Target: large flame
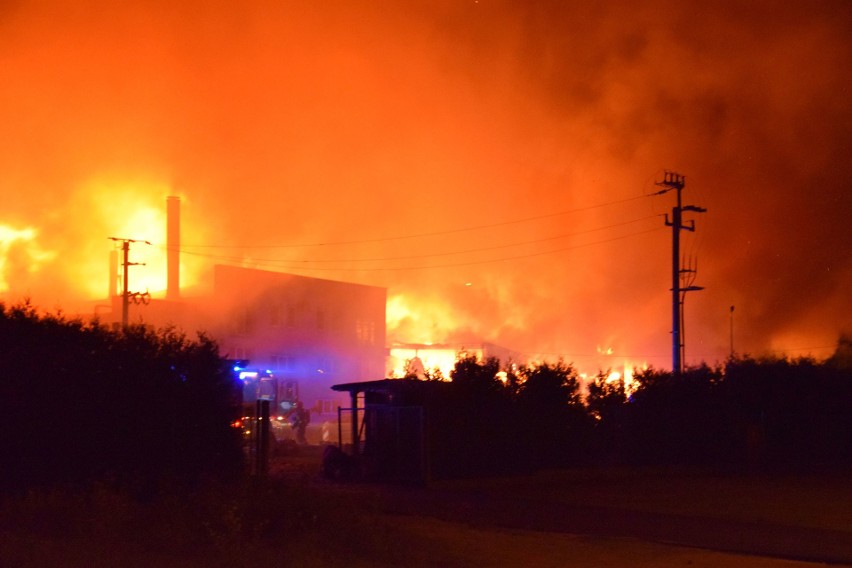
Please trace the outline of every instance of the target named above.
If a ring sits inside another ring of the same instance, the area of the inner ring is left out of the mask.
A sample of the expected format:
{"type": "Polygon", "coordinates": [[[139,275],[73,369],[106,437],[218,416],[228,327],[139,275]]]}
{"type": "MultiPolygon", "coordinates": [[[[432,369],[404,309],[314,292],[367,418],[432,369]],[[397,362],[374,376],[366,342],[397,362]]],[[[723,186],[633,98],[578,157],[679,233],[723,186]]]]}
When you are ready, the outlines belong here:
{"type": "MultiPolygon", "coordinates": [[[[109,275],[108,254],[95,254],[76,277],[88,296],[94,298],[103,297],[110,278],[120,276],[122,272],[123,255],[121,248],[123,239],[131,239],[128,256],[128,287],[130,291],[141,292],[147,291],[156,296],[165,292],[167,283],[165,238],[167,221],[165,198],[173,192],[168,184],[149,180],[132,180],[97,179],[87,182],[80,191],[92,205],[94,218],[91,231],[84,236],[93,248],[108,252],[110,245],[118,251],[118,275],[109,275]],[[111,244],[107,241],[111,238],[118,239],[111,244]]],[[[181,282],[183,286],[190,286],[196,283],[198,278],[198,267],[189,260],[182,262],[181,282]]]]}
{"type": "MultiPolygon", "coordinates": [[[[41,225],[18,228],[8,224],[0,224],[0,292],[5,300],[12,302],[30,298],[36,306],[45,309],[59,308],[65,311],[82,311],[89,302],[105,299],[110,292],[122,290],[123,259],[122,240],[132,239],[128,253],[128,287],[131,292],[149,292],[155,297],[164,294],[167,285],[166,248],[166,196],[173,194],[173,189],[167,183],[131,176],[102,176],[89,179],[76,188],[63,215],[46,214],[42,219],[41,225]],[[109,251],[115,251],[115,263],[111,264],[109,251]]],[[[193,256],[181,256],[181,287],[191,287],[199,282],[205,265],[193,256]]],[[[190,224],[184,231],[188,240],[203,240],[207,227],[190,224]]]]}
{"type": "Polygon", "coordinates": [[[454,315],[452,308],[444,301],[419,299],[409,295],[398,293],[388,296],[386,312],[387,334],[391,341],[400,341],[408,343],[433,344],[445,342],[454,330],[460,327],[454,315]]]}
{"type": "MultiPolygon", "coordinates": [[[[402,346],[391,346],[388,361],[388,377],[393,378],[399,378],[407,376],[416,376],[423,379],[427,373],[434,378],[440,378],[448,380],[462,350],[449,346],[432,346],[428,345],[418,346],[404,345],[402,346]]],[[[464,352],[481,357],[483,352],[478,349],[472,351],[465,348],[464,352]]]]}
{"type": "MultiPolygon", "coordinates": [[[[387,335],[391,344],[389,353],[387,373],[389,377],[402,377],[408,375],[423,377],[427,373],[448,379],[463,346],[443,344],[448,340],[457,338],[459,331],[465,327],[445,300],[426,299],[409,294],[396,293],[388,297],[386,312],[387,335]]],[[[482,350],[476,347],[474,351],[464,348],[478,357],[482,357],[482,350]]],[[[487,338],[479,337],[480,341],[487,338]]]]}
{"type": "Polygon", "coordinates": [[[684,231],[681,253],[701,261],[696,283],[705,289],[686,300],[686,363],[724,360],[730,352],[807,354],[812,347],[832,346],[852,314],[852,256],[848,225],[850,168],[835,167],[848,157],[850,123],[848,13],[841,1],[821,4],[758,2],[735,12],[718,3],[693,4],[666,0],[648,3],[502,2],[308,2],[185,3],[69,2],[18,2],[3,14],[0,108],[0,194],[3,198],[0,285],[3,302],[29,295],[46,310],[74,299],[101,300],[115,279],[109,272],[110,237],[152,241],[130,248],[130,290],[158,292],[165,288],[164,197],[178,192],[189,206],[183,229],[182,286],[192,286],[205,264],[253,259],[251,266],[386,287],[390,294],[388,337],[391,341],[469,343],[463,334],[596,372],[595,340],[617,336],[616,353],[660,367],[670,365],[670,238],[662,216],[672,207],[672,195],[651,196],[663,167],[688,175],[685,204],[708,208],[692,232],[684,231]]]}
{"type": "Polygon", "coordinates": [[[28,274],[36,273],[46,263],[55,258],[56,252],[43,249],[39,244],[37,240],[38,231],[31,227],[18,229],[0,223],[0,293],[9,290],[8,274],[14,270],[15,272],[22,271],[28,274]],[[12,263],[20,266],[11,267],[12,263]]]}

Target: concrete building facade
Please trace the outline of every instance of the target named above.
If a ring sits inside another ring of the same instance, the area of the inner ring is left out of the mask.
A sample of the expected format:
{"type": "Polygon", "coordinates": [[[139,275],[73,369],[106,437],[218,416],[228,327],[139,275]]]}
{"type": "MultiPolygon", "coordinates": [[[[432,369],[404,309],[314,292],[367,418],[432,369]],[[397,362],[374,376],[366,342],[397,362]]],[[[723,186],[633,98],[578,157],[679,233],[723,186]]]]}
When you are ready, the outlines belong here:
{"type": "Polygon", "coordinates": [[[219,265],[214,268],[214,291],[210,301],[218,316],[210,325],[211,331],[219,343],[222,353],[232,359],[248,359],[251,366],[270,370],[279,379],[296,382],[304,405],[321,414],[336,413],[337,404],[349,402],[331,390],[331,385],[347,381],[377,380],[384,377],[386,352],[385,343],[386,289],[378,287],[230,266],[219,265]]]}
{"type": "MultiPolygon", "coordinates": [[[[385,330],[386,288],[224,265],[215,265],[212,271],[212,293],[197,296],[181,295],[179,299],[153,299],[129,304],[129,323],[150,325],[155,328],[172,326],[192,337],[200,331],[216,341],[223,356],[230,359],[248,360],[250,367],[270,371],[280,382],[297,385],[298,393],[306,408],[319,415],[336,415],[337,406],[349,404],[346,397],[330,389],[334,383],[384,379],[386,361],[385,330]]],[[[111,312],[97,314],[101,322],[116,327],[121,325],[122,295],[114,295],[110,301],[111,312]]]]}

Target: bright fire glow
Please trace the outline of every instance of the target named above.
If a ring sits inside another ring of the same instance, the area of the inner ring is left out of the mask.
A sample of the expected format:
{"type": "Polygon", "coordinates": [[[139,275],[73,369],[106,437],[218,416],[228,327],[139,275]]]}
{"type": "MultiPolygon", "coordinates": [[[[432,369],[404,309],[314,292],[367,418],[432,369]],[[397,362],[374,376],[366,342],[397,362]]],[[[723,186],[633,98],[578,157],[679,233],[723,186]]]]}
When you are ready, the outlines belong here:
{"type": "Polygon", "coordinates": [[[386,308],[387,335],[390,343],[401,343],[391,347],[386,371],[389,378],[400,378],[412,373],[422,378],[425,372],[433,373],[438,371],[444,379],[449,380],[451,372],[454,368],[460,352],[482,359],[483,353],[481,348],[469,348],[450,339],[459,329],[460,325],[457,314],[445,300],[417,298],[400,294],[396,294],[388,297],[386,308]]]}
{"type": "Polygon", "coordinates": [[[179,192],[186,206],[181,240],[195,253],[181,256],[181,287],[210,286],[209,265],[251,259],[248,266],[389,289],[387,341],[459,345],[473,339],[553,360],[563,355],[594,377],[601,369],[621,369],[624,355],[665,368],[670,359],[669,231],[663,220],[675,195],[655,195],[664,166],[688,176],[684,202],[707,208],[707,215],[686,214],[697,230],[683,232],[682,250],[702,289],[686,300],[686,364],[721,361],[732,353],[829,356],[852,311],[852,262],[831,244],[846,242],[852,169],[833,167],[848,151],[848,63],[852,56],[846,3],[762,2],[734,11],[724,3],[702,3],[702,16],[688,36],[678,33],[693,11],[690,3],[559,2],[421,2],[415,11],[406,2],[207,2],[202,16],[192,2],[106,3],[96,11],[85,3],[17,1],[3,20],[0,179],[4,204],[0,216],[0,295],[9,303],[28,296],[43,310],[102,302],[115,277],[109,273],[110,237],[150,240],[156,246],[132,245],[129,290],[159,294],[165,287],[165,197],[179,192]],[[610,334],[622,339],[609,354],[594,352],[595,341],[610,334]],[[820,207],[801,187],[819,185],[820,207]],[[728,192],[732,179],[753,191],[728,192]]]}
{"type": "Polygon", "coordinates": [[[442,301],[417,300],[415,304],[410,297],[399,294],[388,296],[386,312],[386,321],[388,337],[392,341],[400,341],[427,345],[446,342],[449,333],[458,327],[450,306],[442,301]]]}
{"type": "MultiPolygon", "coordinates": [[[[400,326],[403,321],[417,317],[415,311],[409,307],[404,296],[398,294],[388,297],[386,307],[386,321],[388,329],[394,329],[400,326]]],[[[409,339],[414,340],[414,338],[409,339]]]]}
{"type": "MultiPolygon", "coordinates": [[[[634,372],[636,369],[647,370],[648,366],[647,360],[640,363],[632,361],[628,358],[620,358],[620,363],[616,364],[613,360],[615,353],[615,349],[611,346],[604,346],[598,345],[596,348],[597,353],[603,356],[599,362],[601,371],[609,370],[606,379],[606,383],[614,383],[619,381],[623,381],[626,394],[630,394],[638,388],[638,384],[634,381],[634,372]]],[[[587,382],[590,376],[595,376],[587,373],[581,373],[581,379],[587,382]]]]}
{"type": "MultiPolygon", "coordinates": [[[[166,187],[146,182],[135,183],[95,182],[90,189],[98,204],[98,211],[105,224],[109,234],[104,236],[141,241],[149,241],[152,245],[141,242],[130,244],[129,261],[133,263],[145,263],[129,267],[129,290],[141,292],[149,291],[153,294],[166,289],[166,257],[165,250],[159,246],[165,243],[166,225],[165,197],[168,191],[166,187]]],[[[103,293],[103,284],[106,278],[97,278],[86,281],[89,292],[96,297],[103,293]]],[[[116,241],[115,245],[119,251],[119,275],[122,271],[121,243],[116,241]]]]}
{"type": "MultiPolygon", "coordinates": [[[[419,347],[395,346],[390,349],[388,376],[392,378],[400,378],[405,376],[408,371],[419,376],[425,371],[432,372],[438,369],[444,379],[449,379],[459,355],[460,349],[444,346],[427,346],[419,347]]],[[[481,358],[482,354],[481,349],[464,349],[465,353],[481,358]]]]}
{"type": "Polygon", "coordinates": [[[623,363],[621,371],[616,370],[612,370],[607,377],[607,382],[609,383],[616,382],[620,380],[623,381],[625,392],[628,395],[635,391],[639,386],[634,377],[634,372],[636,369],[647,370],[648,366],[647,361],[640,364],[633,363],[625,359],[623,363]]]}
{"type": "Polygon", "coordinates": [[[37,231],[30,227],[22,229],[16,229],[7,225],[0,224],[0,293],[9,290],[9,283],[6,275],[9,268],[10,258],[20,246],[21,253],[15,257],[18,261],[26,264],[25,268],[26,272],[31,273],[37,272],[42,264],[51,260],[56,256],[55,252],[42,249],[36,241],[37,231]]]}
{"type": "MultiPolygon", "coordinates": [[[[165,292],[167,284],[166,223],[166,196],[174,194],[167,184],[146,180],[126,181],[110,179],[96,179],[84,185],[80,191],[90,202],[94,218],[85,237],[89,243],[90,254],[74,277],[88,298],[103,298],[108,290],[107,285],[110,281],[108,249],[112,246],[118,255],[117,274],[113,276],[121,280],[123,255],[121,241],[109,242],[109,237],[139,241],[130,244],[129,263],[139,263],[130,266],[128,280],[130,292],[151,292],[155,297],[165,292]],[[150,245],[140,241],[148,241],[150,245]]],[[[200,267],[182,254],[180,266],[180,282],[182,288],[196,284],[199,279],[200,267]]],[[[182,222],[181,227],[182,239],[191,239],[201,231],[182,222]]]]}
{"type": "MultiPolygon", "coordinates": [[[[599,361],[600,367],[598,371],[588,372],[581,372],[578,374],[581,384],[581,389],[585,395],[588,393],[588,385],[596,380],[598,372],[601,371],[607,372],[605,379],[606,383],[610,384],[622,381],[624,385],[625,395],[629,396],[640,386],[634,377],[636,370],[646,370],[650,367],[647,362],[638,363],[627,358],[621,358],[619,363],[615,365],[610,356],[599,361]]],[[[610,347],[605,348],[597,347],[598,353],[609,356],[613,355],[614,349],[610,347]]]]}

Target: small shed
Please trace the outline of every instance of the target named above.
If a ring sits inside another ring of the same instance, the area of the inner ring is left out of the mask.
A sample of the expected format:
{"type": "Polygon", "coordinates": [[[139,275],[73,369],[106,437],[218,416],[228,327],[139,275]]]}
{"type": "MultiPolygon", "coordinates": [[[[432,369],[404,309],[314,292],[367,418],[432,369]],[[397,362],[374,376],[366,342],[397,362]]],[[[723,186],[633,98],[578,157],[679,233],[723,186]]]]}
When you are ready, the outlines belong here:
{"type": "Polygon", "coordinates": [[[385,379],[381,380],[340,384],[331,387],[334,391],[350,393],[350,408],[338,408],[338,449],[348,455],[362,476],[372,479],[411,482],[427,482],[432,475],[431,459],[432,455],[430,418],[436,417],[436,406],[440,405],[441,393],[446,391],[448,383],[413,379],[385,379]],[[348,424],[348,435],[344,430],[348,424]]]}
{"type": "Polygon", "coordinates": [[[340,384],[330,387],[339,392],[349,392],[351,407],[338,409],[339,443],[329,449],[349,471],[369,479],[424,483],[434,479],[477,477],[522,473],[530,471],[530,447],[518,425],[519,415],[509,399],[467,389],[463,384],[447,381],[409,379],[385,379],[376,381],[340,384]]]}

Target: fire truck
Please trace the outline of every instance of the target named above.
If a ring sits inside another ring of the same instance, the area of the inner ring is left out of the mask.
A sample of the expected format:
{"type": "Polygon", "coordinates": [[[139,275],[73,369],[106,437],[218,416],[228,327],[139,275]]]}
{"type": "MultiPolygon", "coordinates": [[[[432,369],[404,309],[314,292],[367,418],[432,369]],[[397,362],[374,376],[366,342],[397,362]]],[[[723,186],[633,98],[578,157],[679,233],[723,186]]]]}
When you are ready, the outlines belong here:
{"type": "Polygon", "coordinates": [[[299,386],[297,381],[283,379],[275,376],[271,371],[250,367],[247,361],[231,361],[231,371],[235,381],[237,381],[242,394],[242,408],[240,420],[235,423],[235,427],[241,428],[247,444],[253,446],[260,430],[259,419],[267,412],[268,424],[274,440],[281,441],[294,438],[290,423],[291,416],[296,409],[299,401],[299,386]]]}
{"type": "Polygon", "coordinates": [[[283,415],[288,413],[294,408],[299,399],[299,386],[297,381],[275,377],[271,371],[248,367],[236,364],[232,367],[235,378],[240,382],[242,390],[242,402],[244,411],[253,409],[258,401],[269,401],[271,415],[283,415]]]}

